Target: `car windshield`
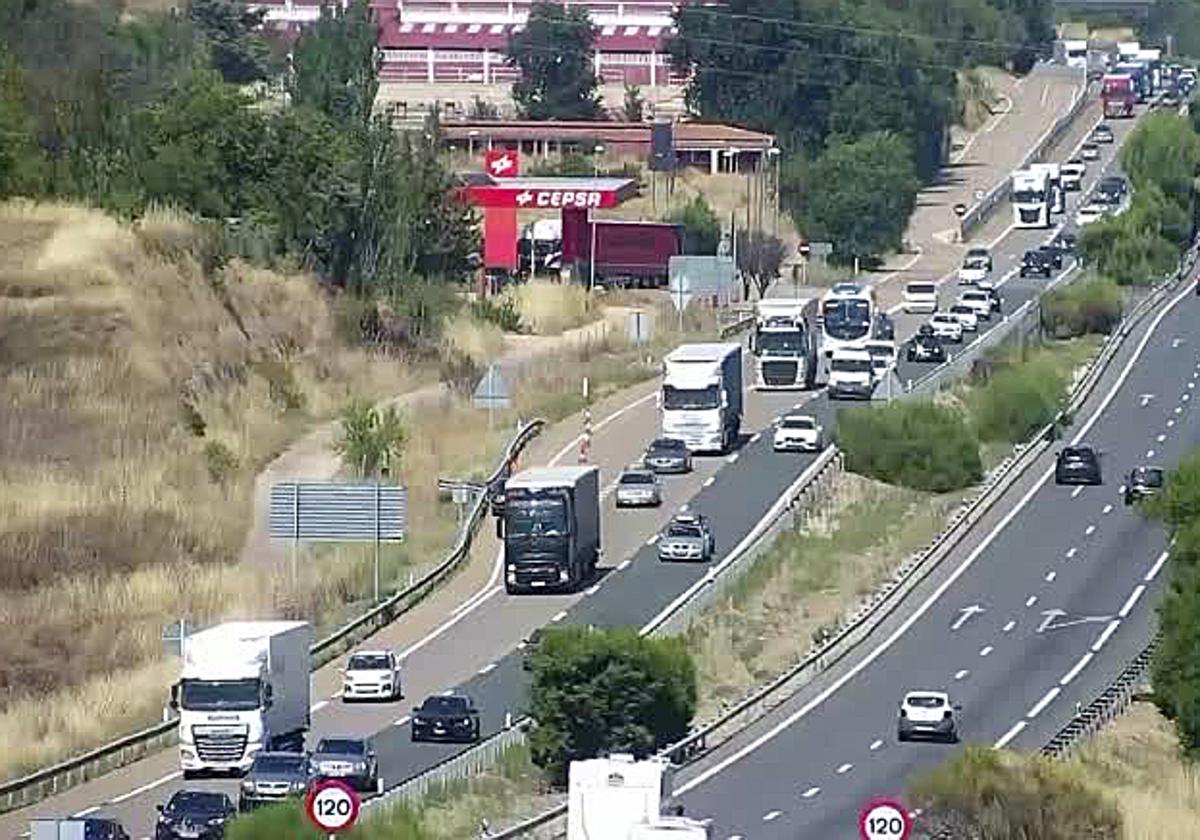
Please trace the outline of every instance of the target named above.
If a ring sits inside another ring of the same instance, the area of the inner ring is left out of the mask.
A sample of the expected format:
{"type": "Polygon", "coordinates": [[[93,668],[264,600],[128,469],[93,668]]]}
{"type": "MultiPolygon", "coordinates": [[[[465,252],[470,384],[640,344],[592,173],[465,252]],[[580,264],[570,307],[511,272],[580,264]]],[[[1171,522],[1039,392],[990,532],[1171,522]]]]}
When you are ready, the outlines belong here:
{"type": "Polygon", "coordinates": [[[984,257],[969,257],[965,259],[963,266],[967,269],[972,270],[984,270],[987,266],[987,259],[984,257]]]}
{"type": "Polygon", "coordinates": [[[1063,451],[1063,455],[1064,459],[1078,461],[1094,459],[1094,453],[1089,450],[1083,449],[1076,449],[1068,448],[1063,451]]]}
{"type": "Polygon", "coordinates": [[[936,288],[933,283],[909,283],[905,290],[910,294],[919,295],[936,294],[936,288]]]}
{"type": "Polygon", "coordinates": [[[783,428],[792,429],[802,429],[806,430],[815,428],[814,422],[811,418],[799,417],[785,417],[781,424],[783,428]]]}
{"type": "Polygon", "coordinates": [[[1040,203],[1046,200],[1046,190],[1039,190],[1028,189],[1026,190],[1014,191],[1012,194],[1012,200],[1016,203],[1021,204],[1040,203]]]}
{"type": "Polygon", "coordinates": [[[305,765],[306,761],[304,754],[272,755],[260,755],[254,759],[253,770],[260,773],[294,773],[301,772],[305,765]]]}
{"type": "Polygon", "coordinates": [[[365,742],[357,739],[330,738],[320,740],[315,751],[317,753],[345,755],[364,755],[366,751],[365,742]]]}
{"type": "Polygon", "coordinates": [[[702,537],[702,530],[698,525],[689,523],[672,523],[668,528],[667,533],[669,537],[698,538],[702,537]]]}
{"type": "Polygon", "coordinates": [[[346,668],[350,670],[363,671],[386,670],[391,668],[391,663],[388,656],[384,654],[359,654],[351,657],[346,668]]]}
{"type": "Polygon", "coordinates": [[[945,705],[943,699],[937,696],[923,695],[911,695],[907,700],[907,704],[911,707],[929,709],[938,708],[945,705]]]}
{"type": "Polygon", "coordinates": [[[567,513],[565,501],[560,498],[525,498],[513,500],[505,506],[506,534],[518,536],[561,536],[567,532],[567,513]]]}
{"type": "Polygon", "coordinates": [[[663,438],[654,440],[649,448],[652,453],[657,454],[681,454],[685,451],[686,447],[683,441],[674,439],[663,438]]]}
{"type": "Polygon", "coordinates": [[[648,473],[638,472],[624,473],[620,478],[619,483],[623,485],[646,485],[653,484],[654,480],[652,475],[648,473]]]}
{"type": "Polygon", "coordinates": [[[699,389],[682,389],[667,385],[663,385],[663,408],[670,410],[693,410],[712,409],[720,406],[720,391],[717,385],[699,389]]]}
{"type": "Polygon", "coordinates": [[[864,337],[870,329],[870,305],[865,299],[846,299],[828,301],[824,308],[824,331],[834,338],[844,340],[852,340],[864,337]]]}
{"type": "Polygon", "coordinates": [[[444,714],[465,713],[470,705],[466,697],[453,696],[438,696],[427,698],[420,708],[421,712],[436,714],[444,714]]]}
{"type": "Polygon", "coordinates": [[[197,711],[248,711],[260,708],[260,682],[256,679],[232,680],[201,680],[186,679],[181,682],[180,704],[183,709],[197,711]]]}
{"type": "Polygon", "coordinates": [[[950,311],[956,314],[973,315],[974,311],[970,306],[959,304],[951,307],[950,311]]]}
{"type": "Polygon", "coordinates": [[[831,370],[839,372],[855,373],[860,372],[869,372],[873,369],[870,360],[856,358],[852,359],[840,358],[835,358],[831,363],[831,370]]]}
{"type": "Polygon", "coordinates": [[[177,791],[170,799],[164,809],[169,814],[193,814],[216,815],[223,813],[228,809],[227,800],[224,794],[204,791],[185,791],[177,791]]]}
{"type": "Polygon", "coordinates": [[[1157,468],[1139,468],[1135,471],[1134,480],[1143,486],[1154,487],[1161,487],[1164,482],[1164,475],[1162,470],[1157,468]]]}
{"type": "Polygon", "coordinates": [[[803,349],[803,333],[798,330],[783,332],[770,332],[760,333],[758,337],[758,345],[760,350],[773,353],[800,353],[803,349]]]}

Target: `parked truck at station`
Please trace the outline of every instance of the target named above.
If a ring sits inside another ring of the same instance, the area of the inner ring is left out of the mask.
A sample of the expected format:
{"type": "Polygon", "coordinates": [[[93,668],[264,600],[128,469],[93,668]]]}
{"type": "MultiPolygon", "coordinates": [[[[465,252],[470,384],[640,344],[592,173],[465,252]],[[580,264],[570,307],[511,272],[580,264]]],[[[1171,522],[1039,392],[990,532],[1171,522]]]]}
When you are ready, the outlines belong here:
{"type": "Polygon", "coordinates": [[[198,632],[184,638],[181,680],[172,688],[171,707],[179,712],[179,746],[181,766],[185,779],[203,773],[245,773],[259,752],[278,750],[303,751],[305,735],[310,725],[312,624],[298,621],[229,621],[198,632]]]}
{"type": "Polygon", "coordinates": [[[736,343],[700,343],[681,345],[665,357],[663,365],[663,379],[659,396],[661,437],[683,440],[690,451],[727,453],[735,446],[739,438],[743,413],[742,345],[736,343]]]}
{"type": "Polygon", "coordinates": [[[757,302],[755,323],[751,346],[756,357],[756,388],[760,390],[775,389],[811,389],[816,379],[817,354],[820,337],[817,326],[818,302],[816,298],[767,298],[757,302]]]}
{"type": "Polygon", "coordinates": [[[492,499],[492,512],[497,518],[497,536],[503,540],[505,588],[511,594],[538,591],[574,591],[595,573],[601,549],[599,471],[595,466],[530,468],[512,476],[492,499]]]}

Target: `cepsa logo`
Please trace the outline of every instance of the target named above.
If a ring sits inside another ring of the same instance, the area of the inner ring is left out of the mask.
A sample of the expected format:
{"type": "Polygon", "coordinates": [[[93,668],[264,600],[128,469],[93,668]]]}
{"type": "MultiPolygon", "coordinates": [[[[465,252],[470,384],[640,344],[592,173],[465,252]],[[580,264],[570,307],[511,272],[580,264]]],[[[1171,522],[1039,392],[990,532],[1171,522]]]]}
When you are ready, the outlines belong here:
{"type": "Polygon", "coordinates": [[[540,208],[553,207],[598,208],[601,206],[602,193],[598,191],[577,191],[539,190],[537,191],[526,191],[517,195],[516,200],[519,207],[535,206],[540,208]]]}

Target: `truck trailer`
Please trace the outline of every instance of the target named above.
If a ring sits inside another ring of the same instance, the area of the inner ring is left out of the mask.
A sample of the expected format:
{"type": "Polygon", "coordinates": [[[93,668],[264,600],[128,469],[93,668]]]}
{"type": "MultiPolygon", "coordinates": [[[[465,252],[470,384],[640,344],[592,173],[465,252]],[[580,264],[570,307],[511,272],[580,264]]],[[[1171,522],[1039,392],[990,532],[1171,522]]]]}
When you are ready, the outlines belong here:
{"type": "Polygon", "coordinates": [[[54,819],[43,818],[35,819],[30,822],[29,840],[131,840],[129,835],[120,823],[113,819],[100,817],[84,817],[82,818],[54,819]]]}
{"type": "Polygon", "coordinates": [[[743,411],[742,345],[735,343],[699,343],[681,345],[665,357],[663,379],[659,396],[661,436],[685,441],[690,451],[727,453],[735,446],[739,438],[743,411]]]}
{"type": "Polygon", "coordinates": [[[1126,73],[1109,73],[1102,77],[1101,98],[1104,118],[1133,118],[1137,96],[1134,78],[1126,73]]]}
{"type": "MultiPolygon", "coordinates": [[[[596,220],[594,234],[596,258],[595,274],[597,282],[602,285],[619,287],[658,288],[665,287],[668,281],[670,257],[683,254],[684,234],[682,225],[672,223],[610,220],[596,220]]],[[[581,244],[585,261],[591,257],[592,222],[586,226],[587,240],[581,244]]]]}
{"type": "Polygon", "coordinates": [[[184,638],[182,677],[172,689],[171,706],[179,712],[179,744],[181,768],[186,779],[202,773],[245,773],[259,751],[287,750],[303,751],[305,735],[310,725],[312,624],[298,621],[231,621],[209,628],[184,638]]]}
{"type": "Polygon", "coordinates": [[[599,489],[599,469],[594,466],[530,468],[508,479],[504,484],[502,497],[493,499],[492,508],[498,519],[497,530],[503,541],[506,591],[511,594],[539,591],[573,591],[593,576],[601,549],[599,489]]]}
{"type": "Polygon", "coordinates": [[[814,298],[767,298],[757,302],[755,325],[752,341],[753,352],[756,356],[756,388],[760,390],[775,389],[812,389],[816,378],[817,352],[820,337],[817,329],[818,301],[814,298]]]}

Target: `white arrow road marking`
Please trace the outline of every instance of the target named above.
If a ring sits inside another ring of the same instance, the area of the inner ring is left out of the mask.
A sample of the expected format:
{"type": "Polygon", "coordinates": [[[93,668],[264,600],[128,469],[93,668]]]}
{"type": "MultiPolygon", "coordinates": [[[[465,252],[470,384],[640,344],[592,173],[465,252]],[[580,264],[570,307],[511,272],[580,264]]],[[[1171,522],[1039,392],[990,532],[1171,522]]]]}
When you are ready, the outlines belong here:
{"type": "Polygon", "coordinates": [[[976,604],[962,608],[960,611],[961,615],[951,626],[950,630],[955,631],[961,628],[969,619],[975,615],[985,612],[984,608],[976,604]]]}
{"type": "Polygon", "coordinates": [[[1146,393],[1139,396],[1141,407],[1146,407],[1153,399],[1155,395],[1150,393],[1146,393]]]}

